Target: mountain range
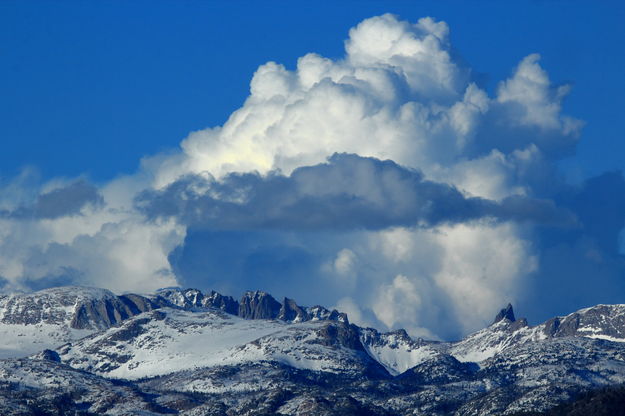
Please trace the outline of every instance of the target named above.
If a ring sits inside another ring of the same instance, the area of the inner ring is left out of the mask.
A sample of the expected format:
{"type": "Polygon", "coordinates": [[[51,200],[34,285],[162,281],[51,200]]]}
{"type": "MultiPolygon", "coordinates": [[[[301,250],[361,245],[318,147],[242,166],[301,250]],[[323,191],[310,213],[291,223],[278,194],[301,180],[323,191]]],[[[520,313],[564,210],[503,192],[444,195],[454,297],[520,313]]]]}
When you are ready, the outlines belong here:
{"type": "Polygon", "coordinates": [[[598,389],[616,387],[625,383],[625,305],[596,305],[531,327],[525,319],[516,319],[511,304],[500,311],[489,326],[453,343],[411,338],[404,329],[385,333],[351,324],[346,314],[320,306],[305,307],[286,297],[280,302],[264,291],[247,292],[238,300],[215,292],[192,289],[166,288],[151,294],[115,294],[107,290],[81,287],[57,287],[33,293],[0,295],[0,415],[100,415],[346,415],[505,415],[540,414],[598,389]]]}

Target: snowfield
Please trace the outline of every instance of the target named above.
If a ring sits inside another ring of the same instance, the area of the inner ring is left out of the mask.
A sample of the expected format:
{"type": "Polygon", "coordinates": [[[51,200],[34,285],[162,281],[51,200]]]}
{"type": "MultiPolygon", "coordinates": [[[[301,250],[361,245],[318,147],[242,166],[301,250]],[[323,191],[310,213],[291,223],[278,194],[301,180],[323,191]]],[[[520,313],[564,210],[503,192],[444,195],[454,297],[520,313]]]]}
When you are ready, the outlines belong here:
{"type": "Polygon", "coordinates": [[[346,315],[320,307],[301,307],[289,298],[280,303],[264,292],[248,292],[238,301],[211,291],[169,289],[145,296],[129,294],[119,296],[101,289],[68,287],[0,297],[0,355],[0,415],[73,413],[86,410],[97,414],[120,415],[136,414],[237,415],[271,414],[300,415],[316,414],[437,415],[502,415],[525,411],[543,411],[572,398],[580,391],[625,383],[625,305],[598,305],[530,327],[524,319],[515,319],[511,306],[501,311],[491,325],[456,342],[439,342],[411,338],[403,329],[386,333],[350,324],[346,315]]]}

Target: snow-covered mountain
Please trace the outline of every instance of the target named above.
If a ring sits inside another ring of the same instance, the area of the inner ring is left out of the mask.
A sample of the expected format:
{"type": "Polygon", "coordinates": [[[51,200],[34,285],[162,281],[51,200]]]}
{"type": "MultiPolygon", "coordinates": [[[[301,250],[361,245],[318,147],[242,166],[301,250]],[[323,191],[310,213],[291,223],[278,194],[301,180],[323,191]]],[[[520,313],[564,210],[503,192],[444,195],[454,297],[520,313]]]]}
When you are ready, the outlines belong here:
{"type": "MultiPolygon", "coordinates": [[[[203,367],[211,367],[268,361],[287,365],[293,368],[336,373],[361,374],[381,365],[366,353],[360,341],[358,327],[337,321],[313,321],[290,323],[278,320],[256,319],[247,320],[218,310],[195,311],[181,310],[167,307],[128,319],[119,326],[62,346],[58,350],[61,360],[73,367],[105,376],[133,380],[203,367]]],[[[385,371],[379,367],[380,374],[385,371]]]]}
{"type": "Polygon", "coordinates": [[[0,358],[23,357],[47,348],[52,348],[68,341],[78,339],[95,332],[107,329],[130,317],[160,306],[141,296],[131,294],[118,296],[107,290],[103,289],[80,287],[63,287],[43,290],[35,293],[23,294],[0,295],[0,337],[3,341],[0,345],[0,358]]]}
{"type": "Polygon", "coordinates": [[[102,289],[68,287],[0,297],[0,351],[6,359],[0,360],[0,414],[90,414],[284,415],[353,414],[392,415],[510,415],[526,411],[544,411],[586,390],[625,383],[625,305],[597,305],[532,327],[523,319],[516,320],[511,305],[501,310],[491,325],[457,342],[439,342],[412,338],[403,330],[385,333],[351,324],[345,314],[319,306],[305,307],[286,297],[281,303],[265,292],[246,292],[239,300],[213,292],[172,288],[145,295],[127,294],[119,296],[102,289]]]}

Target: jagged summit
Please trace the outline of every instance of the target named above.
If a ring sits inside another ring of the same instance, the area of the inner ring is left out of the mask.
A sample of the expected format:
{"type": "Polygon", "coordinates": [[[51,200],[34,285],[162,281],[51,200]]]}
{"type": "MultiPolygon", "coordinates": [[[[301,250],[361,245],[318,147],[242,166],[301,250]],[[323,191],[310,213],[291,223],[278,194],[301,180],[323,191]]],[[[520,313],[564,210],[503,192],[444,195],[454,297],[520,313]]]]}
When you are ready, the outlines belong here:
{"type": "Polygon", "coordinates": [[[349,323],[347,315],[336,310],[329,310],[321,306],[306,307],[298,305],[294,300],[285,297],[282,302],[278,302],[271,294],[258,290],[245,292],[238,301],[230,296],[222,295],[214,291],[203,293],[197,289],[166,288],[158,290],[151,300],[161,306],[175,306],[183,309],[198,308],[214,308],[245,319],[276,319],[288,322],[299,322],[323,320],[349,323]]]}
{"type": "Polygon", "coordinates": [[[305,307],[286,297],[279,301],[264,291],[247,291],[239,300],[208,290],[169,288],[145,295],[116,295],[108,291],[68,287],[17,296],[0,297],[0,351],[6,358],[0,361],[0,385],[17,386],[0,390],[0,415],[43,414],[23,412],[12,404],[24,403],[25,391],[35,399],[46,397],[56,404],[60,387],[70,393],[64,401],[96,414],[125,415],[148,409],[150,414],[195,414],[236,415],[280,414],[296,416],[315,414],[339,415],[372,414],[380,416],[418,414],[445,416],[449,414],[491,416],[543,410],[571,397],[580,389],[625,383],[625,305],[598,305],[530,327],[524,318],[516,319],[511,304],[499,312],[493,324],[455,342],[412,339],[404,329],[384,333],[349,323],[345,314],[319,306],[305,307]],[[120,396],[105,396],[113,387],[124,390],[120,396]],[[112,387],[109,377],[123,379],[112,387]],[[144,400],[154,400],[149,407],[144,400]]]}
{"type": "Polygon", "coordinates": [[[281,307],[277,318],[286,321],[299,322],[306,321],[310,320],[310,316],[306,310],[297,305],[295,301],[291,299],[284,297],[281,307]]]}
{"type": "Polygon", "coordinates": [[[249,291],[244,294],[239,303],[239,316],[245,319],[272,319],[278,316],[281,308],[281,304],[275,300],[272,296],[265,292],[261,291],[249,291]]]}
{"type": "Polygon", "coordinates": [[[494,324],[504,319],[506,319],[511,322],[515,322],[516,321],[512,305],[509,302],[508,304],[505,308],[501,309],[499,313],[496,316],[492,324],[494,324]]]}

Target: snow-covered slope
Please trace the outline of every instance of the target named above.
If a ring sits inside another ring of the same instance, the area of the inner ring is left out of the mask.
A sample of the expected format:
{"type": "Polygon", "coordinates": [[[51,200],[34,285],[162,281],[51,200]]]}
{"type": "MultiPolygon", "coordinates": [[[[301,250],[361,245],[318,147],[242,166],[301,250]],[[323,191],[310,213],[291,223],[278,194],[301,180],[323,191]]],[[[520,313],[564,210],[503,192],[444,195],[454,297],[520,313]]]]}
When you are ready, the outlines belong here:
{"type": "Polygon", "coordinates": [[[408,336],[405,330],[400,330],[387,333],[381,333],[371,328],[361,329],[361,341],[367,352],[378,362],[392,375],[398,375],[415,366],[435,357],[438,353],[438,348],[432,345],[434,343],[421,340],[414,340],[408,336]]]}
{"type": "Polygon", "coordinates": [[[510,304],[507,309],[501,311],[492,325],[470,335],[458,342],[448,344],[448,352],[460,361],[467,362],[480,362],[490,358],[511,347],[515,347],[552,338],[569,337],[580,337],[602,339],[618,342],[625,342],[625,305],[600,305],[583,309],[563,317],[556,317],[531,328],[524,319],[516,320],[510,304]],[[506,310],[510,315],[505,315],[506,310]]]}
{"type": "Polygon", "coordinates": [[[546,335],[552,337],[578,336],[602,339],[619,342],[625,342],[625,305],[598,305],[580,310],[564,317],[556,317],[549,320],[542,325],[543,330],[546,335]]]}
{"type": "Polygon", "coordinates": [[[276,320],[247,320],[213,309],[191,311],[169,308],[162,308],[157,310],[128,319],[119,326],[65,345],[58,350],[62,360],[71,366],[98,374],[118,378],[135,379],[155,376],[183,370],[264,361],[278,362],[295,368],[331,372],[354,372],[361,373],[378,364],[366,354],[358,340],[357,330],[348,324],[332,321],[311,321],[291,324],[276,320]]]}
{"type": "Polygon", "coordinates": [[[529,342],[536,342],[547,338],[541,327],[529,327],[524,321],[518,321],[512,322],[506,319],[503,319],[486,328],[471,334],[459,342],[449,344],[448,352],[457,359],[462,362],[480,362],[492,357],[510,347],[529,342]]]}
{"type": "Polygon", "coordinates": [[[0,358],[23,357],[47,348],[52,348],[71,340],[79,339],[96,331],[108,328],[126,318],[151,308],[150,304],[143,301],[140,296],[132,295],[118,297],[108,290],[82,287],[60,287],[27,294],[13,294],[0,296],[0,337],[3,341],[0,345],[0,358]]]}
{"type": "Polygon", "coordinates": [[[147,397],[132,386],[105,379],[96,375],[76,370],[66,365],[51,360],[34,358],[35,359],[16,359],[0,360],[0,415],[86,414],[111,415],[141,415],[162,414],[149,412],[157,407],[147,397]]]}
{"type": "Polygon", "coordinates": [[[0,360],[0,414],[42,414],[62,414],[87,410],[99,414],[235,414],[344,415],[351,414],[402,415],[502,415],[531,410],[542,411],[572,397],[580,390],[625,383],[625,305],[597,305],[532,327],[523,319],[516,320],[511,305],[501,310],[491,325],[457,342],[438,342],[412,338],[403,330],[384,333],[350,324],[345,314],[319,306],[305,307],[288,298],[279,302],[263,291],[247,292],[238,300],[215,292],[172,288],[145,295],[118,295],[99,289],[70,287],[50,289],[34,293],[0,296],[0,355],[18,357],[47,348],[55,349],[26,358],[0,360]]]}

